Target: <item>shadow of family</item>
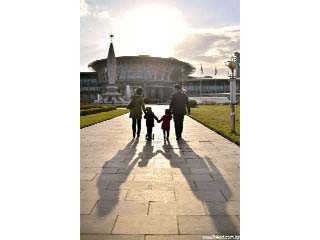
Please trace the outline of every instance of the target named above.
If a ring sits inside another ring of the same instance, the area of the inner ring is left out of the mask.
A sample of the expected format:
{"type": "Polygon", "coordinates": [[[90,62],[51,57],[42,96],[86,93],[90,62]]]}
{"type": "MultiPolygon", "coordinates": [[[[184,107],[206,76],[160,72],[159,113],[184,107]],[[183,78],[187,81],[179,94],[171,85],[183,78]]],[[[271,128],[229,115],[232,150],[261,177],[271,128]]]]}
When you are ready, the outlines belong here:
{"type": "MultiPolygon", "coordinates": [[[[166,181],[159,181],[163,185],[170,184],[175,192],[175,200],[187,202],[186,206],[195,203],[200,204],[203,212],[196,214],[192,213],[187,215],[206,216],[210,218],[215,228],[215,233],[226,234],[239,234],[239,200],[232,202],[232,190],[221,172],[215,165],[213,160],[206,156],[201,156],[194,151],[190,145],[185,140],[175,141],[173,145],[168,140],[164,140],[162,145],[153,145],[160,143],[148,141],[142,146],[138,139],[132,139],[126,146],[121,149],[108,161],[104,162],[103,169],[112,169],[117,168],[118,170],[113,173],[101,172],[98,177],[97,186],[100,197],[96,206],[96,216],[103,217],[112,213],[120,200],[125,200],[127,192],[123,195],[123,190],[132,190],[136,182],[134,181],[135,173],[140,172],[140,173],[147,172],[152,176],[156,169],[171,170],[175,170],[171,172],[172,180],[168,182],[166,181]],[[156,159],[165,159],[169,162],[162,161],[166,166],[156,166],[156,159]],[[110,195],[105,199],[106,194],[110,195]]],[[[158,191],[153,188],[153,181],[146,178],[144,186],[139,186],[138,190],[145,190],[158,191]]],[[[146,198],[145,201],[151,201],[146,198]]]]}

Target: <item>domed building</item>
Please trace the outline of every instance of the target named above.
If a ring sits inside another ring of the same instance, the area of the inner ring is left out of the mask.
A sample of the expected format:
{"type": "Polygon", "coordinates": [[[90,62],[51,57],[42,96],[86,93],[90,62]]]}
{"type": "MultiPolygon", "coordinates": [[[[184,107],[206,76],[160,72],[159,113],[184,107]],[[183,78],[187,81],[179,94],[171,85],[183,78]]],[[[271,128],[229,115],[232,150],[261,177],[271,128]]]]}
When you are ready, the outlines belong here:
{"type": "MultiPolygon", "coordinates": [[[[190,97],[206,97],[210,96],[217,97],[229,97],[229,84],[229,77],[213,77],[209,76],[201,77],[188,76],[195,72],[195,67],[188,63],[171,58],[152,57],[148,55],[128,56],[115,57],[115,54],[112,42],[111,41],[109,52],[113,58],[113,68],[111,63],[109,66],[109,71],[108,73],[107,58],[94,61],[87,66],[95,72],[80,72],[80,94],[81,104],[93,103],[98,98],[98,94],[103,95],[108,95],[108,89],[114,89],[113,95],[125,96],[129,89],[132,95],[138,87],[142,87],[145,100],[146,103],[169,103],[173,90],[175,84],[180,83],[190,97]],[[113,79],[109,83],[108,74],[113,79]]],[[[238,66],[236,70],[236,88],[238,99],[240,95],[240,53],[235,51],[235,56],[238,66]]]]}
{"type": "MultiPolygon", "coordinates": [[[[120,93],[125,94],[126,85],[129,85],[133,94],[138,87],[142,87],[144,91],[144,98],[152,103],[165,103],[169,102],[173,92],[173,88],[176,83],[182,84],[187,79],[189,74],[193,73],[195,69],[191,64],[171,58],[152,57],[148,55],[140,55],[138,56],[126,56],[116,57],[117,66],[116,73],[116,84],[119,88],[120,93]]],[[[96,72],[96,74],[91,74],[92,78],[96,77],[95,86],[100,89],[94,93],[103,93],[103,91],[109,83],[107,78],[107,59],[103,59],[92,62],[88,66],[96,72]]],[[[88,72],[83,74],[88,75],[88,72]]],[[[92,101],[92,95],[90,99],[92,101]]]]}

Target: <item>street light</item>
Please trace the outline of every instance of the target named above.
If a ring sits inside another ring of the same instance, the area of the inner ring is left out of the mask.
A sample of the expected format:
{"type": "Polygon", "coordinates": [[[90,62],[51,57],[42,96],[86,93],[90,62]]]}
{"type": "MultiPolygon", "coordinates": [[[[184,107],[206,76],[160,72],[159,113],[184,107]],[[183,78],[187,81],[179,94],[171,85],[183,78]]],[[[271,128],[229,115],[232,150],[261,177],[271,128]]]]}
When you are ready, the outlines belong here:
{"type": "Polygon", "coordinates": [[[236,69],[237,65],[237,64],[234,59],[234,56],[232,56],[230,61],[225,62],[225,64],[231,71],[231,75],[229,75],[230,79],[230,103],[231,111],[230,115],[231,129],[231,133],[235,133],[235,113],[236,95],[236,79],[234,75],[234,70],[236,69]]]}
{"type": "Polygon", "coordinates": [[[181,88],[184,89],[184,74],[185,70],[182,66],[181,71],[181,88]]]}

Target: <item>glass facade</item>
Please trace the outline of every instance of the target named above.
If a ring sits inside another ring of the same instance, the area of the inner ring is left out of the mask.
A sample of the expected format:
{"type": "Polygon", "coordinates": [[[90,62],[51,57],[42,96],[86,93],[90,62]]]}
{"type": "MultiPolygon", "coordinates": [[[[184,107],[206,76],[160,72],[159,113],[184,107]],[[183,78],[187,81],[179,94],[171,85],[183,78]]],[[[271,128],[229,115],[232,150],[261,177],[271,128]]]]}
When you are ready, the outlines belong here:
{"type": "MultiPolygon", "coordinates": [[[[228,79],[206,79],[196,78],[191,80],[189,79],[185,84],[185,88],[189,96],[197,96],[210,95],[220,93],[229,93],[230,91],[230,84],[228,79]]],[[[237,91],[239,94],[240,90],[240,82],[241,81],[237,80],[237,91]]]]}
{"type": "Polygon", "coordinates": [[[82,72],[84,73],[80,73],[80,104],[86,104],[93,103],[93,101],[97,99],[97,94],[99,93],[100,89],[97,79],[97,74],[94,72],[82,72]]]}

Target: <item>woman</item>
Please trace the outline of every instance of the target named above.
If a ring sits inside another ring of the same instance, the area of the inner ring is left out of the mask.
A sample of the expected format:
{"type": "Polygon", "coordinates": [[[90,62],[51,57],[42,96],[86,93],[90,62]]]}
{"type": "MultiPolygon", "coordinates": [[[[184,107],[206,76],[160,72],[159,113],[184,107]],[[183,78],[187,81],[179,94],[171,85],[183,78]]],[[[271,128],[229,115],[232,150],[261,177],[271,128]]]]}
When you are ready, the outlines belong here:
{"type": "Polygon", "coordinates": [[[142,88],[138,88],[136,91],[136,93],[131,97],[131,101],[129,105],[130,113],[129,117],[132,118],[132,124],[133,138],[135,138],[136,134],[138,139],[140,137],[141,127],[142,112],[146,113],[145,112],[145,108],[144,101],[142,94],[143,91],[142,88]]]}

